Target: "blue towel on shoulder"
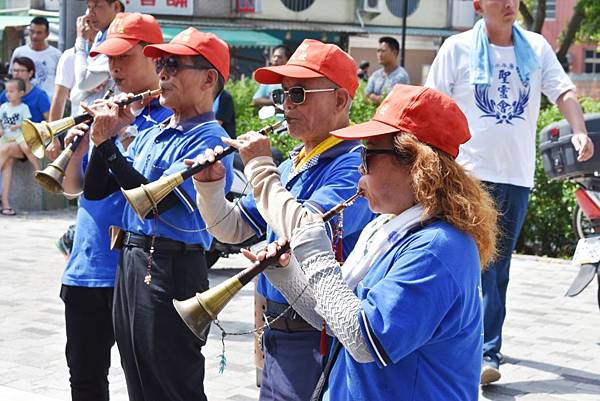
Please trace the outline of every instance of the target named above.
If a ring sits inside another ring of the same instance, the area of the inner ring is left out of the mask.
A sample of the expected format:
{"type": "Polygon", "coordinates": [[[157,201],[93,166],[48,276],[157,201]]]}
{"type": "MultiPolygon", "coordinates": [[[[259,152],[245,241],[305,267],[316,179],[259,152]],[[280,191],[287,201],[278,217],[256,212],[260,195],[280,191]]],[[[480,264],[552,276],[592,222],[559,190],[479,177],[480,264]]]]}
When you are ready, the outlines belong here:
{"type": "MultiPolygon", "coordinates": [[[[473,29],[470,71],[470,84],[490,85],[492,80],[492,72],[493,68],[489,48],[489,40],[485,28],[484,20],[480,19],[475,25],[473,29]]],[[[512,30],[512,37],[517,67],[520,78],[523,84],[527,86],[529,82],[530,74],[539,68],[539,65],[533,49],[525,37],[524,31],[514,23],[512,30]]]]}

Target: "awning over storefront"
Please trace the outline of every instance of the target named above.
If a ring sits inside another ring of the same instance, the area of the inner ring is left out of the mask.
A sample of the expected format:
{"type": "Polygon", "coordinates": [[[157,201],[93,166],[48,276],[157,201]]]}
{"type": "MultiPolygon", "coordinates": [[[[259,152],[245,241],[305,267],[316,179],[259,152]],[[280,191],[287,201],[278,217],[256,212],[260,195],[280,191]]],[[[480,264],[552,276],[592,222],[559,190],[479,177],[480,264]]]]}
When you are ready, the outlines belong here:
{"type": "MultiPolygon", "coordinates": [[[[426,28],[417,28],[407,27],[406,32],[406,36],[414,36],[437,37],[448,37],[461,32],[457,30],[448,29],[426,28]]],[[[385,34],[402,35],[402,27],[376,26],[366,26],[368,33],[373,34],[385,34]]]]}
{"type": "MultiPolygon", "coordinates": [[[[28,26],[32,19],[36,16],[30,15],[0,15],[0,40],[4,39],[3,38],[4,30],[7,27],[15,27],[28,26]]],[[[53,23],[58,23],[58,19],[51,17],[47,17],[48,21],[52,24],[53,23]]]]}
{"type": "MultiPolygon", "coordinates": [[[[197,29],[204,32],[210,32],[216,35],[227,43],[231,47],[245,48],[254,47],[271,47],[279,45],[283,43],[281,40],[264,32],[258,31],[248,30],[218,29],[213,27],[207,28],[196,26],[197,29]]],[[[163,35],[165,42],[169,41],[180,32],[187,28],[183,26],[167,25],[161,25],[163,35]]]]}
{"type": "Polygon", "coordinates": [[[21,16],[19,15],[0,15],[0,41],[3,37],[4,29],[7,27],[27,26],[34,17],[26,15],[21,16]]]}

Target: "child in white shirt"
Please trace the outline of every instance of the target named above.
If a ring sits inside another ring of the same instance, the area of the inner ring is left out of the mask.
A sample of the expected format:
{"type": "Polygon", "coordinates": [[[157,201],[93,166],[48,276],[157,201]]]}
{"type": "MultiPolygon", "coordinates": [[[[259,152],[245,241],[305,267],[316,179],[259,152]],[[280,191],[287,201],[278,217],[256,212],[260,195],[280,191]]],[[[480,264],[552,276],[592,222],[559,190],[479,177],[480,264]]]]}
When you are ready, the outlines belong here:
{"type": "Polygon", "coordinates": [[[10,207],[9,196],[14,159],[19,159],[26,157],[31,163],[36,171],[40,169],[40,164],[38,160],[31,152],[26,145],[21,128],[24,120],[32,117],[29,108],[22,100],[26,90],[25,84],[23,80],[16,78],[7,81],[5,89],[8,101],[0,106],[0,167],[2,174],[2,208],[0,212],[3,215],[14,215],[15,211],[10,207]]]}

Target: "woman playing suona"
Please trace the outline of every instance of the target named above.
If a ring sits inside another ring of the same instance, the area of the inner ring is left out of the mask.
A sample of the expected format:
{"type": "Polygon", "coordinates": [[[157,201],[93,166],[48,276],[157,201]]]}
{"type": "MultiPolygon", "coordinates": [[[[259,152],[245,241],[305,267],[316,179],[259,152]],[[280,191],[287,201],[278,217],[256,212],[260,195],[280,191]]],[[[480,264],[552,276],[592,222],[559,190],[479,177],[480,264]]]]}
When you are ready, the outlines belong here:
{"type": "MultiPolygon", "coordinates": [[[[380,215],[363,229],[355,248],[341,268],[336,261],[322,221],[315,215],[315,221],[296,230],[290,242],[294,258],[285,253],[278,261],[287,268],[267,268],[270,281],[276,284],[300,314],[321,316],[336,339],[330,349],[331,369],[321,396],[323,400],[384,400],[455,401],[477,400],[482,352],[482,310],[480,296],[480,271],[495,255],[497,213],[488,193],[454,161],[460,146],[470,139],[467,121],[453,100],[436,90],[397,84],[379,108],[371,121],[332,132],[339,139],[365,139],[359,188],[372,210],[380,215]],[[343,347],[339,353],[335,351],[339,342],[343,347]]],[[[270,257],[286,242],[282,239],[256,255],[244,252],[250,259],[270,257]]]]}

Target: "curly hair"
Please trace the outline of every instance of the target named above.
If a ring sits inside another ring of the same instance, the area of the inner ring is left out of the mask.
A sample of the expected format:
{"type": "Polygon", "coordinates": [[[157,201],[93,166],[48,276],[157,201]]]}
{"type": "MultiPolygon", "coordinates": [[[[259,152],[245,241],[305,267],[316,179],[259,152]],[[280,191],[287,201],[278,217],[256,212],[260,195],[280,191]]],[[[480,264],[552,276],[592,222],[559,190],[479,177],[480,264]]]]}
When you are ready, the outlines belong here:
{"type": "Polygon", "coordinates": [[[444,152],[429,146],[421,142],[413,135],[409,133],[401,133],[394,136],[394,147],[399,157],[410,170],[412,188],[414,192],[415,200],[424,206],[424,216],[435,217],[442,219],[473,238],[478,248],[482,269],[486,268],[496,255],[497,221],[497,212],[492,198],[479,181],[472,177],[449,155],[444,152]]]}

